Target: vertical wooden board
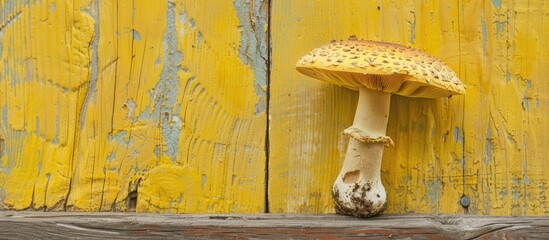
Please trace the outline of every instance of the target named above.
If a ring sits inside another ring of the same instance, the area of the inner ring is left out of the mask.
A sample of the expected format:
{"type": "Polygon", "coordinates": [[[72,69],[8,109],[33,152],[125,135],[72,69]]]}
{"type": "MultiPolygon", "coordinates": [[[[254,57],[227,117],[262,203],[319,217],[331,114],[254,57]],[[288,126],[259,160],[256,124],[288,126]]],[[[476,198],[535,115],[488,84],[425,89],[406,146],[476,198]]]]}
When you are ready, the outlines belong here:
{"type": "Polygon", "coordinates": [[[4,139],[0,151],[0,209],[42,209],[59,210],[165,212],[262,212],[264,208],[266,108],[267,1],[238,1],[231,2],[182,1],[87,1],[83,2],[45,1],[29,3],[1,1],[2,16],[0,63],[4,70],[0,76],[0,138],[4,139]]]}
{"type": "MultiPolygon", "coordinates": [[[[472,204],[469,210],[474,214],[497,215],[548,215],[546,186],[548,181],[547,164],[549,153],[546,148],[548,141],[545,135],[549,132],[548,99],[549,87],[546,77],[549,73],[548,64],[549,47],[547,43],[549,35],[547,31],[549,25],[546,20],[549,15],[549,5],[544,1],[484,1],[481,13],[474,16],[477,20],[476,31],[482,38],[476,38],[476,47],[481,59],[472,59],[468,57],[469,67],[465,72],[476,98],[467,98],[465,109],[466,160],[467,164],[466,185],[466,194],[471,196],[472,204]],[[473,76],[471,68],[475,65],[480,67],[479,76],[473,76]]],[[[463,3],[464,13],[475,11],[476,7],[467,2],[463,3]]]]}
{"type": "Polygon", "coordinates": [[[352,123],[356,98],[356,93],[320,82],[298,74],[292,66],[303,54],[333,39],[344,39],[354,34],[360,38],[393,42],[421,49],[441,59],[456,71],[468,88],[467,95],[434,100],[393,97],[387,135],[395,139],[396,146],[385,150],[382,167],[382,180],[388,192],[389,203],[387,212],[466,213],[493,215],[547,215],[547,181],[547,151],[543,146],[547,145],[548,121],[547,81],[542,80],[548,74],[547,47],[547,4],[542,1],[380,1],[365,3],[358,1],[335,2],[331,1],[274,1],[272,9],[272,71],[270,151],[270,205],[273,212],[332,212],[331,185],[342,163],[340,132],[352,123]],[[458,202],[462,195],[470,196],[472,204],[468,209],[463,209],[458,202]]]}
{"type": "Polygon", "coordinates": [[[0,79],[0,134],[4,140],[1,156],[2,162],[0,166],[0,208],[21,209],[43,208],[45,201],[50,208],[62,208],[68,192],[72,159],[75,154],[76,123],[78,122],[78,112],[88,85],[90,72],[88,48],[93,38],[93,19],[83,11],[72,9],[84,9],[90,1],[74,1],[57,3],[53,1],[46,1],[41,4],[35,4],[28,1],[2,1],[2,17],[0,61],[2,68],[0,79]]]}
{"type": "Polygon", "coordinates": [[[332,205],[329,192],[339,164],[338,147],[338,135],[352,119],[352,115],[344,113],[351,112],[356,105],[357,96],[348,90],[323,84],[298,75],[293,66],[301,55],[315,47],[328,41],[337,34],[345,36],[352,34],[352,26],[331,24],[327,16],[351,19],[350,8],[352,3],[347,1],[336,4],[337,7],[329,9],[324,6],[325,1],[273,1],[271,15],[272,60],[271,65],[271,78],[269,160],[269,207],[271,212],[320,212],[330,210],[332,205]]]}

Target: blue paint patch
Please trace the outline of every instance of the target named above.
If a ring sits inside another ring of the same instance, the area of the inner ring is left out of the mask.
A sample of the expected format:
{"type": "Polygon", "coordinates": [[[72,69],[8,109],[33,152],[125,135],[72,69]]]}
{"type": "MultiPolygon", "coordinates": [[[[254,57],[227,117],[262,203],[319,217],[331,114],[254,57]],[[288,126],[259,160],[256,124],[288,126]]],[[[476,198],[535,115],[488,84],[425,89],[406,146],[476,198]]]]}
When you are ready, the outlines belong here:
{"type": "Polygon", "coordinates": [[[3,129],[8,129],[9,125],[8,122],[8,118],[7,105],[4,105],[2,108],[2,116],[1,114],[2,120],[3,125],[4,123],[3,129]]]}
{"type": "Polygon", "coordinates": [[[506,72],[506,81],[509,82],[511,81],[511,76],[510,72],[506,72]]]}
{"type": "Polygon", "coordinates": [[[40,161],[39,163],[38,161],[37,167],[38,171],[37,175],[39,176],[42,170],[42,161],[40,161]]]}
{"type": "Polygon", "coordinates": [[[204,174],[202,174],[202,176],[201,189],[203,190],[207,181],[207,176],[204,174]]]}
{"type": "Polygon", "coordinates": [[[188,16],[186,12],[184,10],[181,14],[180,12],[179,19],[179,23],[182,25],[186,23],[187,22],[187,18],[188,16]]]}
{"type": "MultiPolygon", "coordinates": [[[[14,88],[17,86],[18,78],[19,80],[18,71],[11,71],[9,65],[8,67],[8,62],[10,61],[5,61],[5,72],[10,75],[7,77],[11,78],[10,86],[13,88],[14,88]]],[[[8,52],[9,56],[11,54],[9,53],[13,51],[11,48],[8,52]]],[[[13,43],[13,41],[11,41],[10,44],[11,46],[13,43]]]]}
{"type": "MultiPolygon", "coordinates": [[[[143,111],[137,119],[147,119],[155,121],[159,121],[166,149],[166,155],[170,157],[172,162],[176,162],[179,145],[179,138],[182,125],[179,117],[181,108],[180,106],[176,108],[177,97],[180,86],[180,82],[177,74],[182,70],[180,66],[183,59],[183,53],[178,50],[178,30],[176,27],[176,17],[175,4],[169,1],[167,12],[167,26],[164,34],[163,47],[164,64],[160,78],[156,85],[152,94],[152,98],[154,102],[154,109],[152,113],[149,111],[143,111]]],[[[183,13],[178,16],[180,21],[186,21],[186,13],[183,13]]]]}
{"type": "MultiPolygon", "coordinates": [[[[3,57],[3,45],[5,44],[0,44],[0,59],[4,58],[3,57]]],[[[2,28],[0,31],[0,42],[3,38],[4,32],[2,28]]],[[[2,81],[2,76],[4,75],[0,74],[0,84],[2,81]]],[[[3,72],[7,72],[6,70],[7,70],[6,68],[5,71],[3,72]]],[[[5,63],[5,68],[6,66],[6,61],[5,63]]]]}
{"type": "MultiPolygon", "coordinates": [[[[181,26],[182,24],[182,26],[187,22],[187,18],[188,16],[186,12],[185,11],[181,13],[180,12],[179,18],[179,22],[181,26]]],[[[180,30],[180,37],[182,38],[184,37],[186,32],[186,28],[184,27],[183,26],[180,30]]]]}
{"type": "Polygon", "coordinates": [[[410,35],[409,42],[410,44],[414,44],[414,41],[416,36],[415,36],[416,20],[416,16],[417,15],[413,14],[414,18],[413,22],[411,22],[410,27],[410,35]]]}
{"type": "MultiPolygon", "coordinates": [[[[1,114],[0,129],[2,129],[3,132],[7,130],[9,125],[8,122],[8,118],[7,107],[5,104],[2,108],[1,114]]],[[[1,160],[7,151],[5,145],[5,141],[4,139],[0,139],[0,158],[1,160]]],[[[0,168],[1,170],[1,166],[0,164],[0,168]]]]}
{"type": "MultiPolygon", "coordinates": [[[[0,159],[2,159],[4,155],[5,149],[5,145],[4,141],[5,141],[4,139],[0,139],[0,159]]],[[[0,169],[2,168],[0,164],[0,169]]]]}
{"type": "Polygon", "coordinates": [[[115,152],[111,152],[107,157],[106,159],[108,162],[112,162],[116,157],[116,153],[115,152]]]}
{"type": "Polygon", "coordinates": [[[498,34],[498,35],[502,33],[503,33],[503,32],[505,28],[505,25],[508,23],[505,21],[496,21],[494,22],[496,26],[496,34],[498,34]]]}
{"type": "Polygon", "coordinates": [[[441,189],[441,185],[442,185],[440,180],[437,180],[433,182],[428,182],[427,186],[428,190],[427,193],[430,200],[430,203],[433,204],[438,205],[440,199],[441,189]]]}
{"type": "Polygon", "coordinates": [[[136,41],[140,41],[142,39],[140,34],[137,30],[133,29],[131,31],[133,40],[136,41]]]}
{"type": "Polygon", "coordinates": [[[492,153],[492,149],[493,147],[491,141],[492,136],[490,122],[488,125],[486,136],[484,154],[483,159],[485,164],[488,165],[489,165],[493,157],[492,153]]]}
{"type": "Polygon", "coordinates": [[[501,8],[502,4],[502,1],[500,0],[491,0],[492,5],[497,9],[501,8]]]}
{"type": "Polygon", "coordinates": [[[59,144],[60,125],[60,104],[58,101],[57,106],[57,112],[55,126],[56,130],[55,131],[55,135],[53,139],[52,138],[51,143],[56,145],[59,144]]]}
{"type": "MultiPolygon", "coordinates": [[[[528,173],[527,168],[528,170],[528,154],[527,156],[528,151],[527,148],[528,148],[526,140],[524,138],[523,143],[523,152],[524,156],[523,163],[523,182],[525,186],[530,184],[530,181],[527,174],[528,173]]],[[[526,189],[525,190],[526,192],[526,189]]]]}
{"type": "Polygon", "coordinates": [[[19,18],[22,13],[23,6],[27,6],[28,5],[28,1],[19,1],[21,2],[13,1],[5,1],[1,9],[0,10],[1,11],[0,18],[0,33],[1,35],[4,31],[6,29],[17,19],[19,18]]]}
{"type": "Polygon", "coordinates": [[[34,80],[34,68],[35,70],[34,59],[32,58],[26,58],[23,62],[24,67],[25,71],[25,75],[24,79],[26,82],[30,82],[34,80]]]}
{"type": "Polygon", "coordinates": [[[199,48],[203,37],[201,32],[199,31],[198,30],[196,42],[197,44],[197,48],[199,48]]]}
{"type": "Polygon", "coordinates": [[[108,135],[108,139],[109,143],[116,142],[117,142],[126,146],[134,145],[133,144],[133,138],[127,139],[128,135],[127,131],[122,131],[113,135],[111,134],[108,135]]]}
{"type": "Polygon", "coordinates": [[[91,6],[89,15],[93,18],[95,22],[94,27],[94,33],[92,43],[91,42],[92,53],[90,65],[91,70],[91,74],[87,90],[80,112],[79,124],[80,128],[84,127],[87,111],[88,106],[90,101],[93,101],[95,104],[95,99],[96,85],[98,78],[98,43],[100,31],[99,28],[99,18],[98,14],[99,8],[99,1],[95,1],[91,6]]]}
{"type": "Polygon", "coordinates": [[[261,6],[263,5],[264,0],[255,1],[253,5],[249,3],[253,1],[241,0],[235,0],[234,4],[240,23],[239,29],[241,29],[241,42],[239,48],[239,58],[244,64],[252,67],[254,71],[254,86],[256,94],[259,98],[259,100],[256,104],[254,114],[257,115],[266,112],[267,68],[267,60],[268,56],[266,27],[267,25],[267,17],[261,6]]]}
{"type": "Polygon", "coordinates": [[[504,188],[500,191],[500,195],[502,199],[504,199],[508,196],[508,192],[506,188],[504,188]]]}
{"type": "Polygon", "coordinates": [[[461,134],[461,129],[459,127],[455,127],[454,130],[454,141],[457,143],[461,143],[463,146],[464,142],[464,138],[461,134]]]}
{"type": "Polygon", "coordinates": [[[34,134],[35,136],[40,137],[40,121],[38,117],[36,117],[35,124],[35,129],[34,134]]]}
{"type": "Polygon", "coordinates": [[[526,91],[532,88],[532,84],[531,80],[526,80],[525,87],[526,87],[526,91]]]}
{"type": "MultiPolygon", "coordinates": [[[[7,142],[4,140],[0,141],[1,149],[0,154],[0,158],[7,156],[8,161],[4,168],[0,168],[0,172],[1,171],[9,175],[14,167],[18,164],[18,160],[23,146],[19,141],[11,141],[7,142]]],[[[20,140],[28,138],[30,133],[26,131],[20,130],[13,130],[9,124],[8,119],[9,115],[7,106],[5,104],[2,108],[0,116],[0,128],[4,134],[10,137],[10,139],[20,140]]]]}
{"type": "Polygon", "coordinates": [[[483,43],[483,53],[485,56],[487,52],[486,48],[487,50],[487,28],[486,24],[484,20],[481,21],[482,29],[482,33],[483,39],[482,37],[483,43]]]}
{"type": "Polygon", "coordinates": [[[512,184],[516,186],[514,187],[512,187],[511,196],[512,194],[512,200],[517,201],[519,200],[519,195],[520,193],[518,187],[520,183],[520,180],[516,178],[512,178],[512,184]]]}
{"type": "Polygon", "coordinates": [[[524,93],[522,100],[522,106],[525,111],[529,111],[530,110],[529,107],[531,98],[528,95],[528,91],[532,88],[532,84],[531,80],[526,80],[525,88],[524,93]]]}
{"type": "Polygon", "coordinates": [[[157,147],[156,145],[153,151],[153,153],[159,160],[160,158],[160,153],[161,151],[160,146],[157,145],[157,147]]]}

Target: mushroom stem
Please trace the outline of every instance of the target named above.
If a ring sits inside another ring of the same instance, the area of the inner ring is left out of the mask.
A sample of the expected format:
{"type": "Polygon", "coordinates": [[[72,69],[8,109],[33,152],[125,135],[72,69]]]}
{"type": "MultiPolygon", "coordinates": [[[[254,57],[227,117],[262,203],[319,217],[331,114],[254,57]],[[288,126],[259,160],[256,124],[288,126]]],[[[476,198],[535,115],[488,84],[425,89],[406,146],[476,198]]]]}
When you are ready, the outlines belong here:
{"type": "Polygon", "coordinates": [[[389,137],[385,136],[389,113],[391,93],[388,93],[369,89],[365,87],[360,87],[359,99],[353,125],[343,132],[351,136],[343,166],[333,186],[333,196],[335,203],[336,212],[340,214],[350,215],[360,217],[369,217],[377,215],[384,211],[386,207],[386,193],[380,178],[380,170],[384,146],[392,142],[389,137]]]}

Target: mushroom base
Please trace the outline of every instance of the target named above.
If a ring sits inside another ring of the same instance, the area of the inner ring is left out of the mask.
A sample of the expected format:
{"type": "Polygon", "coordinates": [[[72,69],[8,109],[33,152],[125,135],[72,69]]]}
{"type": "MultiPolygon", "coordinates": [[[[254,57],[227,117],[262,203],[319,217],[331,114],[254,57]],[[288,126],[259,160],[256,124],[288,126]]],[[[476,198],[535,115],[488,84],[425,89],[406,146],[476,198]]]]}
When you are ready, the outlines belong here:
{"type": "Polygon", "coordinates": [[[382,184],[380,183],[374,184],[369,182],[365,183],[360,182],[352,184],[336,183],[333,189],[332,194],[335,204],[335,210],[337,214],[347,215],[364,218],[373,217],[379,215],[387,208],[386,194],[382,184]]]}

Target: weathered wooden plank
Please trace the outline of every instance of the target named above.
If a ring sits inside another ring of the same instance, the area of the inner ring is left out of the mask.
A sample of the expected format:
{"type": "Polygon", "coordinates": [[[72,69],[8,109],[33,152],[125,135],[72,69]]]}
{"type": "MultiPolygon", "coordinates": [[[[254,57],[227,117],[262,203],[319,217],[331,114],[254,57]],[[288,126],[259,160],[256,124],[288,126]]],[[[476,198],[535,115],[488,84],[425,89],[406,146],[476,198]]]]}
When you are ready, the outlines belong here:
{"type": "Polygon", "coordinates": [[[95,211],[188,212],[264,212],[266,111],[267,1],[211,1],[191,0],[161,1],[124,1],[112,0],[50,1],[0,1],[0,118],[0,205],[0,209],[57,209],[95,211]]]}
{"type": "Polygon", "coordinates": [[[466,98],[464,116],[465,152],[465,163],[467,167],[464,173],[465,194],[470,196],[473,204],[469,210],[472,214],[521,215],[549,215],[549,207],[546,200],[549,194],[545,189],[549,181],[549,176],[545,173],[548,168],[549,153],[546,147],[549,141],[545,136],[549,131],[549,85],[547,81],[549,57],[549,35],[547,31],[549,25],[546,21],[549,16],[549,4],[545,1],[516,2],[512,1],[486,1],[482,4],[466,3],[460,20],[463,31],[462,42],[467,42],[469,47],[461,47],[464,54],[460,70],[469,83],[473,98],[466,98]],[[477,19],[481,24],[468,24],[468,19],[477,19]],[[482,11],[475,10],[480,6],[482,11]]]}
{"type": "Polygon", "coordinates": [[[38,238],[42,239],[85,238],[98,239],[107,238],[124,239],[137,238],[141,239],[176,238],[209,239],[273,239],[332,239],[336,238],[401,239],[417,238],[426,239],[471,239],[475,238],[490,239],[510,238],[515,239],[541,239],[549,237],[549,219],[537,217],[514,218],[510,217],[486,217],[435,215],[386,215],[373,219],[360,219],[334,215],[270,215],[266,214],[252,215],[167,215],[107,213],[78,213],[0,212],[0,239],[23,239],[38,238]]]}
{"type": "Polygon", "coordinates": [[[466,95],[434,100],[416,99],[393,96],[387,134],[395,141],[396,146],[386,149],[382,165],[382,180],[388,192],[388,212],[445,213],[469,213],[489,215],[548,215],[547,199],[548,165],[549,123],[549,84],[545,77],[549,75],[549,35],[548,28],[549,4],[545,1],[371,1],[314,1],[281,1],[272,2],[272,60],[270,166],[271,170],[269,196],[272,212],[304,212],[309,213],[332,212],[331,185],[341,166],[345,142],[340,133],[351,124],[356,102],[357,93],[308,78],[296,72],[293,65],[303,54],[333,39],[344,39],[351,35],[366,39],[388,41],[419,48],[441,59],[457,72],[461,79],[468,87],[466,95]],[[462,195],[468,195],[472,204],[465,210],[458,202],[462,195]]]}

